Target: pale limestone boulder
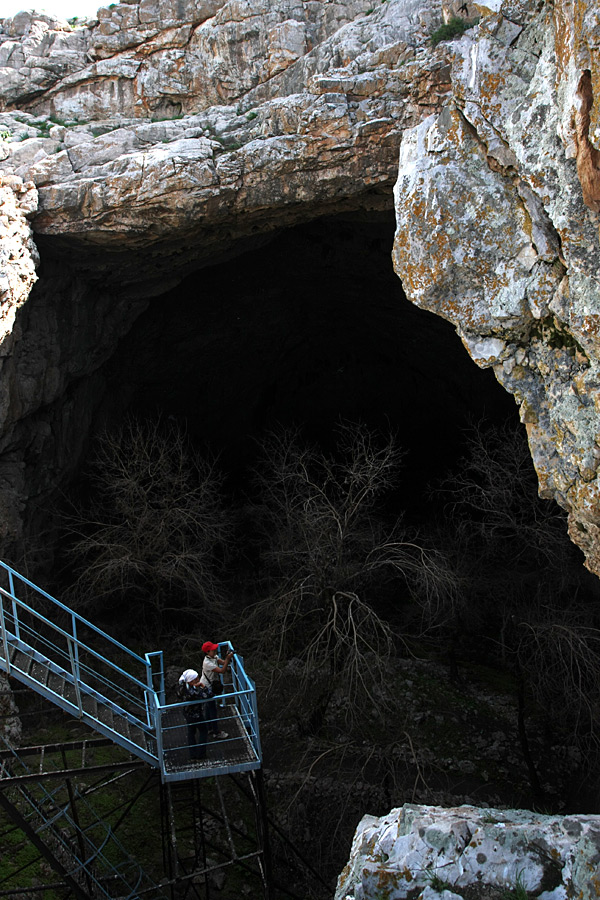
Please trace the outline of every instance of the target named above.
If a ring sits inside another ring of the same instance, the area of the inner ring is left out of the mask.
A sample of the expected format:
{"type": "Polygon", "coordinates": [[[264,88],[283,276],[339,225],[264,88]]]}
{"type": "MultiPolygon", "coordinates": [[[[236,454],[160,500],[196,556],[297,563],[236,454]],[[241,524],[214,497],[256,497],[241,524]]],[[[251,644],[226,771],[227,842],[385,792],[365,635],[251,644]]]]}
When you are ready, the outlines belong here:
{"type": "Polygon", "coordinates": [[[338,880],[335,900],[432,900],[432,877],[446,883],[444,893],[435,895],[450,900],[470,888],[470,896],[485,897],[490,890],[511,892],[519,885],[540,900],[596,900],[600,891],[600,877],[597,866],[600,850],[600,816],[546,816],[520,810],[479,809],[468,805],[449,809],[408,804],[380,818],[365,815],[356,831],[348,863],[338,880]]]}

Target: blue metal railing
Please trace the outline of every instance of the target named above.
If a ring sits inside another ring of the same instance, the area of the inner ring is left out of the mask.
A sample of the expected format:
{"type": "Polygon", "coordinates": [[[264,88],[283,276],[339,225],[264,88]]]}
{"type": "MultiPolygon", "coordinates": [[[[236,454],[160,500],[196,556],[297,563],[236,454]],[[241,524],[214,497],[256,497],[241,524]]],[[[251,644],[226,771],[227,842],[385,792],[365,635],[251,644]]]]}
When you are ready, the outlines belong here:
{"type": "MultiPolygon", "coordinates": [[[[207,767],[206,775],[246,770],[260,767],[262,756],[258,725],[255,684],[246,673],[242,657],[234,652],[230,664],[231,682],[226,685],[226,692],[214,698],[171,704],[160,703],[157,697],[155,706],[156,732],[161,743],[159,755],[162,761],[162,770],[166,780],[176,780],[185,777],[185,770],[181,770],[180,759],[188,750],[192,753],[203,752],[210,748],[219,747],[219,752],[213,755],[222,757],[207,767]],[[187,725],[182,716],[186,711],[195,707],[199,710],[198,719],[206,734],[198,740],[190,741],[187,733],[187,725]],[[221,732],[222,728],[227,736],[211,740],[206,736],[212,730],[221,732]]],[[[234,650],[230,642],[220,644],[220,655],[225,656],[226,650],[234,650]]]]}
{"type": "MultiPolygon", "coordinates": [[[[201,719],[209,730],[227,728],[227,740],[221,738],[220,761],[203,768],[202,775],[260,767],[261,755],[255,686],[245,671],[242,657],[234,653],[230,665],[231,683],[227,685],[226,700],[173,703],[166,703],[164,658],[161,650],[140,656],[0,561],[0,669],[12,674],[59,706],[159,769],[164,780],[195,777],[189,762],[190,751],[199,750],[205,755],[206,746],[190,743],[186,720],[181,716],[185,709],[198,703],[202,710],[201,719]]],[[[222,655],[233,646],[228,641],[220,645],[222,655]]]]}

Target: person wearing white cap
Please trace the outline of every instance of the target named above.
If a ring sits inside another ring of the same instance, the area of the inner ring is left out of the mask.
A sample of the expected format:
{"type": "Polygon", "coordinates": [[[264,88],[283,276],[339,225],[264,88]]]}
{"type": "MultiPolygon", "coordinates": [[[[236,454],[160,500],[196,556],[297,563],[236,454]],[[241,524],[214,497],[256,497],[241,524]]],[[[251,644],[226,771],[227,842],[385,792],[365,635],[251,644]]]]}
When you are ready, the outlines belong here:
{"type": "MultiPolygon", "coordinates": [[[[184,707],[183,712],[187,722],[188,743],[190,748],[190,758],[199,760],[206,758],[207,729],[205,718],[205,704],[196,703],[193,705],[184,707]]],[[[202,686],[200,677],[197,671],[193,669],[185,669],[179,679],[178,694],[182,701],[189,701],[205,699],[209,696],[209,692],[202,686]]]]}

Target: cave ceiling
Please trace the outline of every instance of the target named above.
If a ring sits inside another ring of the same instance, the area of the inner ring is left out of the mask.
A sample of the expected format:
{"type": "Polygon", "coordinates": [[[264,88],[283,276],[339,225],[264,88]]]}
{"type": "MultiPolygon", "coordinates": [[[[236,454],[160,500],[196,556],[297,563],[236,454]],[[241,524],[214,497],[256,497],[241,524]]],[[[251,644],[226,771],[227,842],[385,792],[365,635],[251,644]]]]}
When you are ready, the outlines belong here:
{"type": "MultiPolygon", "coordinates": [[[[254,316],[257,295],[247,291],[253,264],[296,234],[297,241],[279,254],[299,267],[262,262],[277,273],[280,297],[293,298],[305,274],[307,229],[346,217],[365,223],[395,209],[395,236],[391,250],[400,310],[405,297],[427,317],[445,319],[457,346],[515,397],[543,494],[568,510],[571,537],[584,551],[591,571],[600,571],[600,504],[597,471],[600,458],[600,309],[598,217],[600,131],[597,49],[600,34],[596,4],[518,0],[474,5],[442,0],[352,0],[341,2],[186,0],[176,7],[147,1],[114,4],[74,26],[31,11],[0,21],[0,187],[3,276],[0,282],[0,458],[2,541],[11,546],[23,538],[23,522],[72,476],[110,385],[141,408],[154,374],[148,364],[148,384],[118,361],[129,335],[129,356],[143,356],[135,337],[159,308],[204,307],[232,272],[248,276],[236,289],[260,354],[264,350],[254,316]],[[438,28],[456,14],[464,16],[462,35],[437,42],[438,28]]],[[[360,307],[368,312],[380,284],[364,244],[355,249],[371,278],[353,276],[353,255],[340,262],[327,306],[318,306],[313,286],[304,290],[317,322],[324,309],[338,308],[337,285],[361,289],[360,307]]],[[[364,332],[365,355],[373,362],[395,355],[401,372],[408,330],[396,323],[376,340],[365,325],[351,329],[352,315],[339,333],[354,353],[353,334],[364,332]]],[[[289,365],[272,360],[273,380],[288,386],[300,406],[316,406],[304,357],[289,365]]],[[[415,322],[418,352],[412,370],[434,384],[436,327],[415,322]]],[[[273,420],[284,404],[260,382],[250,419],[273,420]]],[[[361,394],[358,374],[338,388],[341,402],[361,394]]],[[[286,347],[285,320],[269,313],[267,327],[286,347]]],[[[402,408],[392,375],[381,372],[390,405],[402,408]]],[[[269,287],[263,311],[274,309],[277,287],[269,287]]],[[[452,381],[455,365],[448,362],[441,379],[452,381]]],[[[312,334],[334,332],[324,320],[312,334]]],[[[336,391],[331,382],[318,401],[336,391]]]]}

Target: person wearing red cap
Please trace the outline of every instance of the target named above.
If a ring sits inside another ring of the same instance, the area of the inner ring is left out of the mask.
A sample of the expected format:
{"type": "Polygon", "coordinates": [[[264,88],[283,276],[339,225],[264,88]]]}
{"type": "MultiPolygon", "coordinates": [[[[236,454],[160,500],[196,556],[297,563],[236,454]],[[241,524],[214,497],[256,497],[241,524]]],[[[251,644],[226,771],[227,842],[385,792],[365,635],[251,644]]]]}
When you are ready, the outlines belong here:
{"type": "MultiPolygon", "coordinates": [[[[232,650],[227,651],[224,660],[216,655],[220,645],[207,641],[202,646],[202,650],[205,654],[202,669],[201,683],[205,686],[209,687],[216,693],[215,687],[220,681],[219,676],[228,670],[230,661],[234,654],[232,650]]],[[[224,739],[228,736],[227,732],[218,730],[216,701],[212,700],[207,703],[207,718],[209,725],[209,737],[217,739],[224,739]]]]}

